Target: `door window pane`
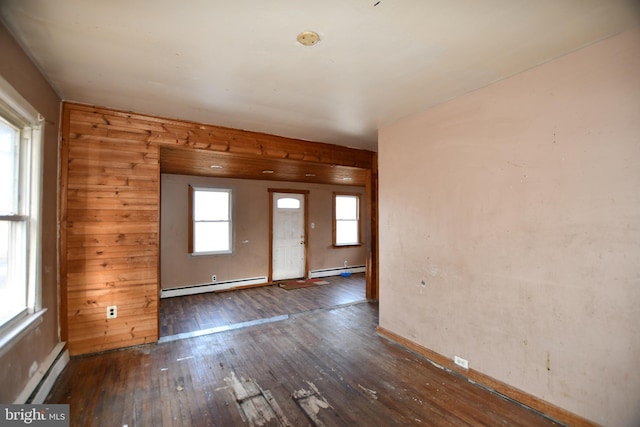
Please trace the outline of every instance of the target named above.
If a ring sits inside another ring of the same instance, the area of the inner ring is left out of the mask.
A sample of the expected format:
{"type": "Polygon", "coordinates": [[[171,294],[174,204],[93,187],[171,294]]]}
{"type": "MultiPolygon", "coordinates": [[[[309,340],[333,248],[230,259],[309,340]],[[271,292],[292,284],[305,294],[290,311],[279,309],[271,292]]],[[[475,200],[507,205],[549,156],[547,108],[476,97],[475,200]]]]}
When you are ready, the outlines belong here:
{"type": "Polygon", "coordinates": [[[287,197],[283,198],[277,199],[276,205],[278,209],[299,209],[300,207],[300,200],[293,198],[285,198],[287,197]]]}

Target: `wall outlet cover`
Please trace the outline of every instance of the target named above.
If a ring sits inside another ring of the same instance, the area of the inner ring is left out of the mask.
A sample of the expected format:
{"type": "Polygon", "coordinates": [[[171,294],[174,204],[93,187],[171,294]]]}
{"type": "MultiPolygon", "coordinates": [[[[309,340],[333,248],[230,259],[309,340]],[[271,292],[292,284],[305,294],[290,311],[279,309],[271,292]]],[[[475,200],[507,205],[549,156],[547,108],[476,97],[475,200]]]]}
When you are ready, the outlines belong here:
{"type": "Polygon", "coordinates": [[[459,366],[465,369],[469,369],[468,361],[458,356],[454,356],[454,363],[459,366]]]}
{"type": "Polygon", "coordinates": [[[113,319],[117,318],[117,306],[108,306],[107,309],[107,313],[106,315],[107,319],[113,319]]]}

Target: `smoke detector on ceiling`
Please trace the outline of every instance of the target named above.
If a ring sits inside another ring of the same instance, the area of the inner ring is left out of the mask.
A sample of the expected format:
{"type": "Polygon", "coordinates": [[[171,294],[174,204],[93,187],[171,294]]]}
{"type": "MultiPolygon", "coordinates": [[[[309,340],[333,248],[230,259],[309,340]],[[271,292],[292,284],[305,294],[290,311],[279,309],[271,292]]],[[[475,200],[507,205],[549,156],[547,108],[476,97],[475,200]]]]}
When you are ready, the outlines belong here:
{"type": "Polygon", "coordinates": [[[319,40],[320,42],[320,36],[315,32],[309,31],[305,31],[300,33],[297,37],[297,41],[301,44],[305,46],[311,46],[315,45],[319,40]]]}

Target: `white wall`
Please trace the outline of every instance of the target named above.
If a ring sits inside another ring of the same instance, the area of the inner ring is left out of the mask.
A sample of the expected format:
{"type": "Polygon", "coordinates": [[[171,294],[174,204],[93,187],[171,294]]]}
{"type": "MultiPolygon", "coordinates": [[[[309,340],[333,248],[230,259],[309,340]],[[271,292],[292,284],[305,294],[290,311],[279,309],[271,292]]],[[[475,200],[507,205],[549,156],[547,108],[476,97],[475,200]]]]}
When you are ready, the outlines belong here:
{"type": "Polygon", "coordinates": [[[471,368],[603,425],[640,426],[640,249],[640,28],[635,29],[400,121],[379,131],[380,199],[380,326],[449,358],[458,355],[469,360],[471,368]]]}

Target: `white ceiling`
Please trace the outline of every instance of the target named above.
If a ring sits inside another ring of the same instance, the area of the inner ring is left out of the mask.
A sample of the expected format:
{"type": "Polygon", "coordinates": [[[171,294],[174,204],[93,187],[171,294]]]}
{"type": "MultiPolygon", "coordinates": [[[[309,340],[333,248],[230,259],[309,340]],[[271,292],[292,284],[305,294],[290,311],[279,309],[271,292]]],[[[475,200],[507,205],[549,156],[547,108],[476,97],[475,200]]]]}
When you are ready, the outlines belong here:
{"type": "Polygon", "coordinates": [[[545,62],[640,24],[640,2],[636,0],[283,0],[98,0],[0,0],[0,15],[3,22],[38,65],[62,99],[290,137],[376,150],[378,127],[545,62]],[[322,39],[316,46],[304,47],[295,40],[298,33],[309,30],[316,31],[322,39]]]}

